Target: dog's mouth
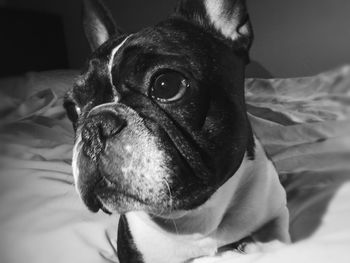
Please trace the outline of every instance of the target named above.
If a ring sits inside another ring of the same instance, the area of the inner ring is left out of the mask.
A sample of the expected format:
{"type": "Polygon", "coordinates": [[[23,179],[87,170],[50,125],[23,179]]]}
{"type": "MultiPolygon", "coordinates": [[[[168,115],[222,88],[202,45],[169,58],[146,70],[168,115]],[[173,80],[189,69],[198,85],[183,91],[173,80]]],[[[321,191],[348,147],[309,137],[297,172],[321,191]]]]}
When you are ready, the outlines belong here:
{"type": "Polygon", "coordinates": [[[136,194],[129,191],[120,189],[117,184],[114,183],[104,177],[102,177],[99,183],[95,187],[93,193],[95,197],[98,201],[97,207],[94,209],[100,209],[104,212],[111,215],[114,211],[118,211],[120,213],[126,212],[130,208],[126,207],[131,205],[129,204],[133,204],[133,206],[148,206],[147,201],[143,200],[136,194]]]}

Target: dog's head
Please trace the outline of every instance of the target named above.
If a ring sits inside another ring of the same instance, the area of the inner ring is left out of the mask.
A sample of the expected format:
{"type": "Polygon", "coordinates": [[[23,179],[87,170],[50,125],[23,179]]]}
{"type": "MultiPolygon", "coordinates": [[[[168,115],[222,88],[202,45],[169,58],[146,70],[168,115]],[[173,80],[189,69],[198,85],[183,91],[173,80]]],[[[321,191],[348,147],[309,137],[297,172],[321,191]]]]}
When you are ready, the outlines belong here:
{"type": "Polygon", "coordinates": [[[251,27],[244,0],[185,0],[179,1],[174,14],[164,21],[133,34],[123,34],[115,27],[110,15],[99,1],[86,0],[84,22],[86,34],[93,52],[84,70],[77,80],[73,88],[66,96],[65,107],[75,129],[76,139],[73,154],[73,169],[76,186],[86,205],[94,212],[101,208],[122,213],[133,210],[143,210],[153,214],[168,216],[175,211],[194,209],[204,203],[239,167],[245,154],[253,154],[253,137],[247,117],[244,98],[244,71],[252,38],[251,27]]]}

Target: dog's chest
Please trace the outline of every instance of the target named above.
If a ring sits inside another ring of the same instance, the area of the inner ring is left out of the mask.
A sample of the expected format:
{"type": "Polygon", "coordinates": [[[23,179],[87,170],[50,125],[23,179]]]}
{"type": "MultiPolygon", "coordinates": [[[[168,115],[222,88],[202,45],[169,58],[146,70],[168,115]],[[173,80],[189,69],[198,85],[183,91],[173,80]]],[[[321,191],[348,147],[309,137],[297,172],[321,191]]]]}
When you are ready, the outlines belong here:
{"type": "Polygon", "coordinates": [[[141,212],[133,212],[126,215],[127,220],[134,244],[141,256],[144,263],[161,263],[166,262],[173,263],[184,262],[189,259],[204,256],[214,255],[217,250],[217,244],[215,239],[211,237],[206,237],[200,234],[183,235],[179,235],[176,233],[171,233],[162,229],[145,214],[141,212]]]}

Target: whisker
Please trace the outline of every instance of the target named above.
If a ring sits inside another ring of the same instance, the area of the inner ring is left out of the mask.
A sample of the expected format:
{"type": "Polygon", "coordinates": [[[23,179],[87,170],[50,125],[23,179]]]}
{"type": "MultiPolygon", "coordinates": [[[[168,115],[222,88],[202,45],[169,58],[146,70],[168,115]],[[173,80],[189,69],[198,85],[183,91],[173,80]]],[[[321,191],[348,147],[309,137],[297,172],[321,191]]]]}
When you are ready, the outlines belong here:
{"type": "Polygon", "coordinates": [[[176,235],[179,236],[178,228],[177,227],[176,223],[174,219],[172,219],[173,224],[175,229],[176,235]]]}
{"type": "Polygon", "coordinates": [[[170,203],[172,204],[173,200],[171,190],[168,182],[167,182],[165,178],[162,180],[164,182],[168,190],[170,203]]]}
{"type": "MultiPolygon", "coordinates": [[[[165,184],[168,190],[170,203],[170,210],[171,208],[170,213],[171,213],[173,208],[172,204],[173,202],[173,198],[169,184],[164,177],[163,181],[165,184]]],[[[171,220],[173,224],[175,229],[176,235],[179,235],[178,229],[176,223],[174,219],[171,219],[171,220]]]]}

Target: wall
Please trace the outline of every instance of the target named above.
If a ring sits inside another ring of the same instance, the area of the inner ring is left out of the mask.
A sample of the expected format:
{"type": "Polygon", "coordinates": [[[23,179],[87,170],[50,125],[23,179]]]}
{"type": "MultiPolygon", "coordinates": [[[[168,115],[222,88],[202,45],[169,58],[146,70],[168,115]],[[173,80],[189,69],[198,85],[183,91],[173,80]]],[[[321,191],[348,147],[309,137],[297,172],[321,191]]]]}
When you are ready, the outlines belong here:
{"type": "MultiPolygon", "coordinates": [[[[258,61],[276,77],[288,77],[310,75],[333,68],[345,63],[350,63],[350,0],[247,0],[255,33],[255,41],[251,53],[253,58],[258,61]]],[[[80,21],[80,0],[12,0],[7,2],[13,6],[22,6],[35,9],[39,9],[61,14],[64,21],[70,65],[74,68],[80,68],[88,53],[88,48],[82,32],[80,21]]],[[[138,30],[144,26],[150,25],[167,16],[173,8],[175,0],[130,0],[126,1],[120,0],[103,0],[111,8],[116,19],[121,26],[127,30],[132,31],[138,30]]]]}
{"type": "MultiPolygon", "coordinates": [[[[345,63],[350,63],[350,0],[247,0],[255,35],[255,39],[251,54],[253,59],[259,61],[274,77],[291,77],[315,74],[338,66],[345,63]]],[[[167,0],[154,0],[150,1],[138,0],[118,1],[110,0],[106,2],[113,10],[120,23],[130,30],[137,30],[144,25],[148,25],[167,15],[171,11],[175,1],[167,0]]]]}
{"type": "Polygon", "coordinates": [[[292,1],[282,0],[248,0],[253,25],[256,37],[252,51],[252,57],[259,61],[275,76],[289,77],[315,74],[319,72],[333,68],[345,63],[350,63],[350,0],[296,0],[292,1]]]}

